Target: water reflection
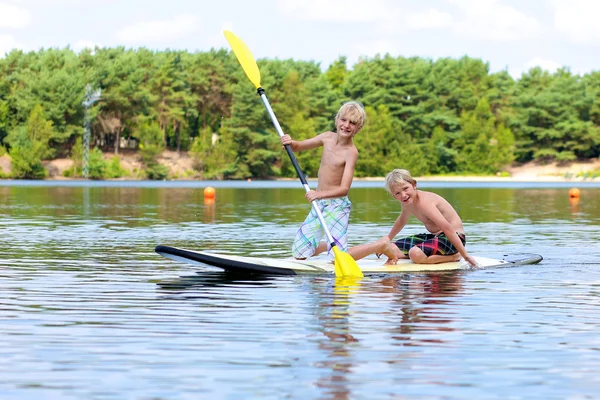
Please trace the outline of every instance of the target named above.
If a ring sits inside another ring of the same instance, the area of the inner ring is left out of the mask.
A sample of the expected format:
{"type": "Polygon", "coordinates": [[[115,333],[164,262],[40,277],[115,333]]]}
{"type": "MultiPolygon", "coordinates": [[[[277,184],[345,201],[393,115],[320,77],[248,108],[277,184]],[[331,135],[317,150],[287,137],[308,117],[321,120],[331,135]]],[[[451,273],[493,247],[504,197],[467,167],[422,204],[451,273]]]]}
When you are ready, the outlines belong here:
{"type": "Polygon", "coordinates": [[[206,198],[205,196],[204,201],[204,223],[210,224],[215,222],[216,211],[215,200],[214,198],[206,198]]]}
{"type": "Polygon", "coordinates": [[[393,330],[393,339],[398,340],[402,346],[414,346],[427,345],[433,343],[440,345],[447,341],[446,333],[456,330],[452,326],[454,314],[451,310],[452,301],[451,297],[459,296],[463,293],[462,274],[457,272],[409,276],[400,279],[396,277],[383,278],[380,283],[384,291],[396,294],[394,301],[398,306],[398,310],[390,310],[389,314],[391,318],[398,321],[399,325],[393,330]]]}
{"type": "Polygon", "coordinates": [[[575,197],[570,197],[569,200],[571,212],[573,214],[578,214],[579,212],[579,205],[580,199],[575,197]]]}
{"type": "Polygon", "coordinates": [[[164,290],[166,294],[173,292],[181,293],[187,290],[193,290],[207,288],[221,287],[230,285],[241,284],[253,286],[259,286],[272,285],[275,278],[262,275],[252,275],[226,272],[224,271],[215,271],[213,272],[203,272],[198,274],[181,276],[177,278],[166,279],[158,281],[157,284],[160,289],[164,290]]]}
{"type": "MultiPolygon", "coordinates": [[[[426,346],[451,346],[452,337],[448,335],[456,330],[456,313],[452,311],[454,298],[464,296],[463,273],[449,273],[372,277],[362,280],[335,280],[328,286],[328,290],[317,291],[318,301],[315,311],[322,339],[318,340],[319,348],[327,355],[320,361],[315,363],[316,367],[329,371],[315,383],[327,391],[328,398],[345,399],[353,397],[351,382],[356,380],[355,375],[360,364],[358,354],[366,352],[380,352],[388,365],[401,367],[420,354],[415,351],[398,351],[398,346],[408,348],[426,346]],[[383,348],[378,347],[387,342],[383,348]]],[[[318,286],[321,278],[313,283],[318,286]]]]}
{"type": "Polygon", "coordinates": [[[324,360],[315,363],[315,367],[326,369],[329,373],[316,382],[317,386],[325,390],[329,398],[342,400],[350,397],[351,391],[348,385],[348,378],[351,374],[354,363],[351,353],[352,346],[357,345],[359,341],[355,336],[350,333],[350,320],[352,301],[352,296],[359,292],[362,280],[350,277],[340,277],[329,283],[325,292],[321,292],[317,305],[316,315],[320,330],[324,338],[318,341],[319,350],[324,351],[324,360]]]}

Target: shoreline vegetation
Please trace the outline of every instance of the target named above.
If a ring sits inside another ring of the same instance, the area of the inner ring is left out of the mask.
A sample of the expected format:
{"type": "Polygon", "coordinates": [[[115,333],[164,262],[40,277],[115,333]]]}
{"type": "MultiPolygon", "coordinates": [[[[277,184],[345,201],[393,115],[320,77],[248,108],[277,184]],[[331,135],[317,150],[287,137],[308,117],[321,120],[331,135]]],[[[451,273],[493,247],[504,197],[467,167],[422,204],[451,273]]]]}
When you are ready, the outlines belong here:
{"type": "MultiPolygon", "coordinates": [[[[542,163],[533,161],[522,164],[516,164],[495,175],[432,175],[420,176],[416,180],[423,181],[507,182],[527,182],[536,181],[559,182],[586,182],[600,182],[600,158],[583,161],[563,163],[554,162],[542,163]]],[[[194,169],[195,165],[194,160],[187,152],[163,151],[158,158],[158,163],[168,171],[168,180],[194,180],[201,181],[209,179],[203,179],[198,171],[194,169]]],[[[118,154],[122,176],[115,178],[106,178],[101,180],[146,180],[147,178],[141,158],[136,152],[118,154]]],[[[73,168],[74,160],[66,158],[61,158],[42,162],[47,172],[47,177],[43,180],[81,180],[80,176],[70,177],[64,172],[73,168]]],[[[0,158],[0,177],[10,180],[11,164],[10,156],[5,155],[0,158]]],[[[383,177],[355,177],[354,181],[376,181],[383,180],[383,177]]],[[[112,153],[104,153],[104,159],[108,162],[116,156],[112,153]]],[[[273,178],[273,180],[294,180],[297,178],[273,178]]],[[[403,167],[400,162],[398,168],[403,167]]]]}
{"type": "MultiPolygon", "coordinates": [[[[85,176],[94,179],[203,180],[231,180],[295,178],[296,174],[272,128],[272,124],[235,56],[228,49],[212,49],[206,52],[95,47],[77,53],[71,49],[43,49],[36,52],[12,51],[0,60],[0,158],[11,163],[10,172],[3,165],[0,178],[33,179],[56,179],[85,176]],[[83,160],[89,160],[85,173],[82,168],[83,160]],[[67,157],[73,164],[63,169],[67,157]]],[[[600,172],[599,167],[562,169],[600,157],[600,70],[578,76],[565,67],[551,72],[536,66],[515,79],[505,71],[491,72],[487,62],[471,57],[430,59],[379,54],[350,66],[342,55],[325,69],[314,61],[271,59],[258,59],[270,100],[283,130],[299,141],[333,129],[335,115],[342,103],[354,99],[364,104],[368,121],[354,141],[360,155],[355,168],[355,178],[381,177],[394,168],[404,167],[417,177],[499,177],[503,179],[588,179],[600,172]],[[556,160],[556,170],[543,170],[556,160]]],[[[320,158],[313,152],[297,153],[297,160],[308,177],[317,176],[320,158]]]]}

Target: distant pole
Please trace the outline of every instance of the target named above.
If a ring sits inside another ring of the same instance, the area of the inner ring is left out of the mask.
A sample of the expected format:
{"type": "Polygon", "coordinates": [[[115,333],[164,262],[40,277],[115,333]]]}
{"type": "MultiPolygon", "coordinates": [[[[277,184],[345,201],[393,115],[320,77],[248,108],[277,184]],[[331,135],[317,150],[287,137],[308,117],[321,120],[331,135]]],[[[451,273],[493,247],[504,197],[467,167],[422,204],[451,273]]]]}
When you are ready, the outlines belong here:
{"type": "Polygon", "coordinates": [[[89,109],[96,101],[100,99],[101,93],[101,89],[93,90],[90,84],[87,84],[86,87],[85,98],[83,104],[85,109],[84,122],[83,152],[83,156],[82,175],[86,180],[89,176],[89,153],[91,137],[91,123],[89,115],[89,109]]]}

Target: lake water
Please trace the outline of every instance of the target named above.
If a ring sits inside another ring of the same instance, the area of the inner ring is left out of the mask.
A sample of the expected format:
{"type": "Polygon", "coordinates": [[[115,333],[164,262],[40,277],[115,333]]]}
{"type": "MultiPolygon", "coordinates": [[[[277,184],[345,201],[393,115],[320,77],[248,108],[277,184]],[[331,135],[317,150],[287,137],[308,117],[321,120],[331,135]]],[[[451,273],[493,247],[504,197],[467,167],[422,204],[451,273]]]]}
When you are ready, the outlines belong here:
{"type": "MultiPolygon", "coordinates": [[[[0,185],[0,399],[238,399],[242,398],[293,399],[576,399],[599,398],[600,386],[600,186],[591,184],[477,184],[424,182],[420,188],[441,194],[456,206],[464,221],[471,254],[491,257],[514,253],[540,253],[545,259],[538,265],[436,274],[371,275],[353,286],[329,276],[307,277],[233,277],[215,269],[204,269],[162,258],[152,250],[160,244],[248,255],[288,256],[293,235],[309,208],[297,183],[218,183],[215,204],[204,204],[203,189],[208,183],[68,183],[6,182],[0,185]],[[572,185],[581,188],[580,202],[570,201],[568,191],[572,185]]],[[[350,194],[353,204],[350,231],[352,245],[386,235],[399,212],[399,205],[384,192],[381,183],[355,183],[350,194]]],[[[413,219],[403,233],[421,232],[421,225],[413,219]]]]}

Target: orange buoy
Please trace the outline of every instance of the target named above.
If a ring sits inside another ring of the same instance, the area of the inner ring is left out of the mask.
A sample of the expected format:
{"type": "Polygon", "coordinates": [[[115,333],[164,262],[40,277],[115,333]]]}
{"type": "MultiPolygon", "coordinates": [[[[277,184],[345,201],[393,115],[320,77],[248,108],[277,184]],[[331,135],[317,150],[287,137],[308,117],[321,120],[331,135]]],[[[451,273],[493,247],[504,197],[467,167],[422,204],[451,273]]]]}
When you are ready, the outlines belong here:
{"type": "Polygon", "coordinates": [[[571,188],[569,191],[569,197],[572,198],[579,198],[580,196],[580,190],[577,188],[571,188]]]}
{"type": "Polygon", "coordinates": [[[214,199],[215,195],[215,189],[209,186],[204,189],[204,198],[207,199],[214,199]]]}

